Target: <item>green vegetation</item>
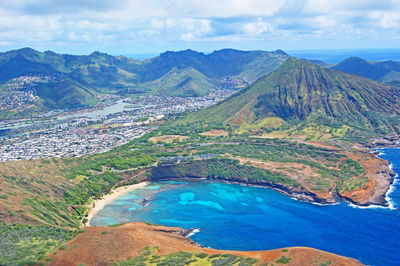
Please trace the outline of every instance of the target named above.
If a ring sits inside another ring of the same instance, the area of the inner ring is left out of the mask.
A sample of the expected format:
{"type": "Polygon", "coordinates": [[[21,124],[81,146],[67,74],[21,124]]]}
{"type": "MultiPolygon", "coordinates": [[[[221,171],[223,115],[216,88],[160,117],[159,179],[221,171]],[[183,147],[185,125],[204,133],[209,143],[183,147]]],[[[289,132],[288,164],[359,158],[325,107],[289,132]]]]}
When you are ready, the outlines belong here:
{"type": "MultiPolygon", "coordinates": [[[[36,87],[36,91],[45,104],[38,106],[39,109],[76,107],[93,104],[97,102],[96,94],[130,93],[137,94],[170,95],[187,97],[192,96],[201,96],[206,94],[215,87],[222,77],[239,75],[248,80],[253,81],[269,73],[290,57],[282,51],[271,52],[255,51],[241,51],[230,49],[216,51],[208,55],[190,50],[178,52],[167,52],[150,60],[140,61],[121,56],[117,57],[98,52],[85,56],[64,55],[49,51],[42,53],[29,48],[0,53],[0,65],[2,70],[0,74],[0,85],[12,79],[25,75],[57,75],[62,77],[62,81],[43,83],[36,87]]],[[[16,113],[4,112],[3,117],[22,116],[16,113]]],[[[24,115],[29,116],[29,112],[24,115]]]]}
{"type": "Polygon", "coordinates": [[[205,253],[185,252],[179,252],[167,255],[157,255],[158,251],[157,247],[146,247],[141,253],[141,255],[134,258],[134,259],[118,263],[117,265],[123,266],[138,265],[152,265],[163,266],[174,265],[178,266],[189,265],[213,265],[211,266],[226,265],[247,266],[256,265],[257,261],[256,259],[243,257],[230,254],[218,254],[210,255],[205,253]]]}
{"type": "Polygon", "coordinates": [[[332,264],[332,263],[329,259],[327,262],[319,264],[321,265],[319,266],[327,266],[332,264]]]}
{"type": "MultiPolygon", "coordinates": [[[[195,177],[270,185],[277,185],[302,191],[307,187],[315,191],[327,191],[335,188],[339,192],[349,191],[363,187],[369,182],[361,165],[340,152],[287,140],[250,138],[245,135],[234,135],[229,127],[207,124],[200,127],[195,123],[187,125],[166,125],[139,139],[105,153],[79,158],[67,158],[54,162],[50,160],[42,160],[43,167],[49,168],[62,162],[64,169],[60,174],[65,178],[64,184],[55,184],[49,187],[41,181],[40,186],[34,193],[23,196],[22,204],[28,207],[27,212],[32,214],[39,221],[58,226],[76,227],[86,220],[86,212],[93,199],[100,198],[113,188],[133,184],[146,179],[156,180],[166,178],[195,177]],[[148,140],[153,137],[174,134],[179,132],[189,137],[178,142],[166,143],[153,143],[148,140]],[[199,134],[210,129],[222,129],[229,132],[229,136],[207,137],[199,134]],[[256,160],[273,164],[268,167],[259,167],[246,161],[256,160]],[[55,192],[59,196],[51,198],[40,192],[44,189],[55,192]],[[291,175],[305,175],[310,177],[300,182],[292,178],[291,175]],[[294,163],[300,165],[296,168],[277,164],[280,163],[294,163]]],[[[17,185],[20,191],[34,191],[28,187],[26,178],[5,177],[11,186],[17,185]]],[[[9,200],[10,194],[1,192],[1,197],[5,200],[9,200]]],[[[16,217],[21,217],[17,212],[16,217]]]]}
{"type": "Polygon", "coordinates": [[[216,82],[208,78],[204,75],[192,67],[181,69],[173,68],[167,73],[161,77],[153,81],[144,83],[140,86],[144,89],[151,89],[152,94],[156,95],[175,96],[190,96],[194,97],[205,96],[210,90],[216,86],[216,82]]]}
{"type": "Polygon", "coordinates": [[[153,168],[151,174],[151,179],[157,180],[158,179],[187,177],[203,177],[211,179],[235,181],[239,182],[244,181],[251,183],[262,183],[279,184],[296,187],[300,187],[300,184],[293,180],[286,177],[286,176],[272,172],[267,170],[249,166],[240,165],[237,160],[225,159],[211,159],[209,160],[198,160],[187,164],[183,163],[171,166],[153,168]]]}
{"type": "Polygon", "coordinates": [[[345,72],[362,76],[381,82],[387,83],[396,82],[400,82],[400,62],[393,61],[375,62],[369,62],[361,58],[357,57],[350,57],[337,64],[332,67],[332,69],[339,70],[345,72]]]}
{"type": "Polygon", "coordinates": [[[124,225],[126,223],[122,223],[118,224],[108,225],[108,227],[119,227],[124,225]]]}
{"type": "Polygon", "coordinates": [[[345,126],[349,129],[345,135],[355,137],[360,135],[369,136],[395,132],[399,131],[400,120],[394,115],[400,113],[396,106],[400,103],[400,90],[360,77],[349,75],[336,71],[328,69],[294,58],[290,58],[277,69],[245,89],[213,107],[189,115],[178,123],[188,123],[199,122],[203,123],[216,122],[222,124],[229,124],[233,126],[235,131],[239,133],[264,133],[273,130],[287,130],[292,129],[297,132],[301,131],[306,128],[315,128],[323,126],[332,132],[345,126]]]}
{"type": "Polygon", "coordinates": [[[41,99],[45,100],[45,105],[49,108],[65,108],[78,107],[96,104],[98,101],[93,91],[83,85],[68,79],[66,79],[60,82],[51,82],[42,84],[38,86],[36,90],[37,94],[41,99]]]}
{"type": "Polygon", "coordinates": [[[76,232],[50,226],[42,225],[37,226],[20,224],[14,225],[0,224],[0,265],[18,265],[33,264],[38,260],[44,259],[46,255],[57,247],[62,243],[71,239],[78,233],[76,232]]]}
{"type": "Polygon", "coordinates": [[[286,264],[290,262],[291,258],[288,258],[284,256],[281,257],[281,258],[276,261],[276,263],[282,264],[286,264]]]}

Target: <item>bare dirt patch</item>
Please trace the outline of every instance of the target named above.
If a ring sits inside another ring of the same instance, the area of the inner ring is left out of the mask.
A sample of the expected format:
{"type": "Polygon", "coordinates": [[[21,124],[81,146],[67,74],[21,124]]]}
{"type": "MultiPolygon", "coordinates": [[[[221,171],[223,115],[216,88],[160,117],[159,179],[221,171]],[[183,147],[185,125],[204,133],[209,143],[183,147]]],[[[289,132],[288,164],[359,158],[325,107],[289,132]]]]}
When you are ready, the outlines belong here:
{"type": "MultiPolygon", "coordinates": [[[[231,158],[236,159],[242,164],[248,164],[255,167],[269,170],[275,173],[283,174],[293,180],[295,180],[301,184],[305,188],[309,191],[311,191],[316,194],[319,198],[324,199],[333,199],[333,197],[328,191],[318,190],[313,190],[309,180],[314,179],[321,179],[321,174],[317,173],[308,165],[303,164],[299,163],[286,162],[264,161],[256,159],[241,158],[235,157],[231,158]]],[[[333,186],[332,182],[330,186],[333,186]]]]}
{"type": "Polygon", "coordinates": [[[310,248],[297,247],[264,251],[226,251],[203,248],[197,245],[190,239],[182,235],[182,229],[170,227],[149,225],[144,223],[130,223],[117,227],[94,227],[86,228],[84,233],[82,233],[64,245],[64,248],[57,250],[49,256],[53,260],[46,265],[75,265],[82,263],[89,265],[108,265],[115,262],[131,259],[139,255],[144,248],[154,246],[158,247],[158,251],[159,255],[165,255],[181,251],[198,252],[203,252],[209,254],[216,254],[227,253],[246,257],[250,257],[258,259],[260,264],[265,263],[274,263],[283,256],[290,258],[290,262],[285,265],[318,265],[330,261],[332,265],[363,265],[356,260],[310,248]]]}
{"type": "Polygon", "coordinates": [[[164,135],[162,136],[157,136],[149,138],[149,142],[150,141],[154,143],[171,143],[175,140],[180,141],[182,141],[189,138],[188,136],[176,135],[164,135]]]}
{"type": "Polygon", "coordinates": [[[229,133],[227,131],[223,130],[219,130],[213,129],[215,130],[212,130],[205,132],[199,134],[203,136],[216,137],[223,136],[225,137],[229,135],[229,133]]]}

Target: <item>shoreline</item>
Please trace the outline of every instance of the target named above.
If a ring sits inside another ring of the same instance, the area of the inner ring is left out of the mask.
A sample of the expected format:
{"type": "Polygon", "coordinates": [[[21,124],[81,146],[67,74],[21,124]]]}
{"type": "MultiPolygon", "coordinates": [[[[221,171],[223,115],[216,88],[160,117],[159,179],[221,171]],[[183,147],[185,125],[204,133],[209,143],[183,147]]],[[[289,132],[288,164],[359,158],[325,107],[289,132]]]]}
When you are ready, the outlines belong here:
{"type": "Polygon", "coordinates": [[[265,183],[253,183],[242,181],[243,182],[224,179],[210,179],[202,177],[201,178],[195,177],[191,177],[187,176],[182,178],[163,178],[156,180],[152,180],[149,182],[166,181],[172,180],[177,181],[186,181],[184,180],[191,181],[210,181],[219,182],[227,184],[232,184],[236,185],[253,187],[269,189],[276,191],[296,201],[305,202],[320,206],[335,205],[340,203],[335,199],[333,200],[318,198],[314,193],[305,191],[292,191],[289,187],[285,187],[274,183],[269,184],[265,183]]]}
{"type": "MultiPolygon", "coordinates": [[[[289,197],[295,200],[306,202],[313,204],[322,206],[339,204],[338,199],[324,199],[318,198],[313,192],[299,191],[295,191],[285,187],[274,184],[240,182],[224,179],[219,179],[214,181],[216,181],[246,186],[269,188],[289,197]]],[[[393,210],[396,209],[389,195],[393,192],[394,186],[397,181],[398,174],[393,171],[391,162],[384,160],[387,164],[386,166],[390,169],[389,173],[382,173],[386,179],[391,179],[386,190],[385,188],[385,193],[382,195],[384,202],[367,202],[363,203],[355,202],[350,199],[337,194],[334,195],[343,201],[348,203],[349,207],[366,209],[369,208],[381,208],[393,210]]],[[[92,226],[90,223],[94,216],[108,204],[113,200],[127,193],[143,187],[155,181],[168,180],[183,180],[180,178],[169,178],[163,179],[157,180],[147,180],[137,184],[121,187],[111,191],[101,199],[95,200],[92,204],[92,208],[89,210],[87,218],[88,220],[85,225],[88,227],[92,226]]],[[[199,178],[187,177],[182,179],[185,180],[207,180],[207,178],[199,178]]],[[[385,149],[382,147],[380,148],[374,148],[375,152],[379,149],[385,149]]],[[[377,157],[381,159],[378,153],[377,157]]],[[[392,146],[387,148],[393,148],[392,146]]]]}
{"type": "Polygon", "coordinates": [[[91,224],[90,223],[94,216],[100,211],[108,204],[115,199],[127,193],[146,186],[151,183],[149,182],[151,181],[146,181],[127,186],[120,187],[114,190],[112,190],[106,195],[105,195],[100,199],[94,200],[86,218],[89,220],[85,223],[86,228],[91,226],[91,224]]]}
{"type": "Polygon", "coordinates": [[[356,202],[346,197],[344,197],[337,193],[332,193],[333,199],[325,199],[317,197],[314,193],[305,191],[298,191],[292,190],[288,187],[281,186],[276,184],[259,183],[255,183],[235,181],[226,179],[213,179],[193,177],[188,176],[181,178],[162,178],[155,180],[150,180],[150,182],[165,181],[173,180],[178,181],[186,180],[191,181],[201,181],[203,180],[220,182],[228,184],[233,184],[242,186],[246,186],[264,188],[270,189],[278,192],[294,200],[302,202],[306,202],[314,205],[321,206],[328,206],[340,204],[340,202],[345,202],[350,206],[356,208],[374,208],[395,209],[390,199],[389,195],[393,190],[393,186],[396,181],[397,174],[395,172],[392,178],[391,175],[392,180],[382,196],[387,204],[383,203],[370,202],[362,203],[356,202]]]}

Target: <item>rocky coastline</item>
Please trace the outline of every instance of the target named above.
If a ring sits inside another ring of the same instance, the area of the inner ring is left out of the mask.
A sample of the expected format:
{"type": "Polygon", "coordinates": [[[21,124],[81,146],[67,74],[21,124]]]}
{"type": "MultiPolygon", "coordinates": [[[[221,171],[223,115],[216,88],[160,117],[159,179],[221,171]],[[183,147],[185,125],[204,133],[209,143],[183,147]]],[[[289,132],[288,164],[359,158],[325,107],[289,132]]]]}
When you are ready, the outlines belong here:
{"type": "Polygon", "coordinates": [[[388,207],[390,205],[386,199],[386,196],[394,180],[395,173],[391,168],[389,162],[382,160],[382,161],[373,177],[376,183],[373,193],[366,201],[357,201],[349,197],[342,195],[335,191],[331,191],[329,192],[332,197],[328,198],[324,198],[320,197],[315,193],[303,189],[299,189],[294,187],[290,187],[270,182],[256,182],[245,179],[237,180],[238,179],[221,178],[211,179],[193,175],[187,175],[183,177],[168,177],[153,179],[150,178],[148,181],[186,180],[213,180],[233,184],[269,188],[277,191],[296,200],[322,205],[328,205],[337,204],[339,199],[361,207],[376,206],[388,207]]]}
{"type": "Polygon", "coordinates": [[[395,173],[391,167],[391,163],[382,159],[382,163],[377,167],[376,173],[373,175],[374,181],[375,179],[375,184],[373,192],[367,200],[363,201],[356,201],[349,197],[347,197],[338,193],[337,197],[341,199],[349,202],[353,204],[361,207],[378,206],[385,207],[389,207],[389,203],[387,199],[387,193],[389,192],[390,188],[394,181],[395,173]]]}
{"type": "Polygon", "coordinates": [[[374,149],[385,148],[396,148],[400,147],[400,135],[387,135],[385,136],[384,136],[374,139],[367,144],[365,145],[372,153],[376,153],[376,150],[374,149]]]}
{"type": "Polygon", "coordinates": [[[333,198],[322,198],[318,197],[315,193],[309,191],[296,189],[298,188],[284,186],[279,184],[268,182],[250,182],[246,180],[242,180],[239,182],[235,180],[229,179],[215,179],[215,180],[227,183],[234,184],[251,186],[267,188],[275,190],[285,195],[297,200],[316,204],[327,205],[335,204],[338,202],[333,198]]]}
{"type": "Polygon", "coordinates": [[[187,180],[193,181],[194,180],[200,181],[201,180],[210,180],[232,184],[247,186],[267,188],[275,190],[285,195],[297,200],[322,205],[331,205],[339,202],[334,198],[326,198],[328,199],[318,197],[316,194],[309,191],[299,190],[295,188],[283,186],[282,185],[268,182],[250,182],[246,180],[241,180],[239,181],[231,179],[211,179],[202,177],[192,176],[188,176],[181,178],[174,178],[170,177],[153,180],[147,180],[151,182],[160,181],[165,181],[174,180],[178,181],[187,180]]]}

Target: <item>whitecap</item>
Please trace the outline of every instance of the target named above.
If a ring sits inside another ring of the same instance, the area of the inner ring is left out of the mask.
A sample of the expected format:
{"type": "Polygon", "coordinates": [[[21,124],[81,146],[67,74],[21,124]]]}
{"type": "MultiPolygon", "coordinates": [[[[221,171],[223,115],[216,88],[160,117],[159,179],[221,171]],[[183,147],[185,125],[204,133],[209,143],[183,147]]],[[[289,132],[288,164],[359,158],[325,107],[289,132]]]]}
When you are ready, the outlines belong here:
{"type": "Polygon", "coordinates": [[[197,228],[193,230],[192,229],[191,233],[188,234],[187,237],[190,237],[194,235],[195,234],[200,232],[200,228],[197,228]]]}

